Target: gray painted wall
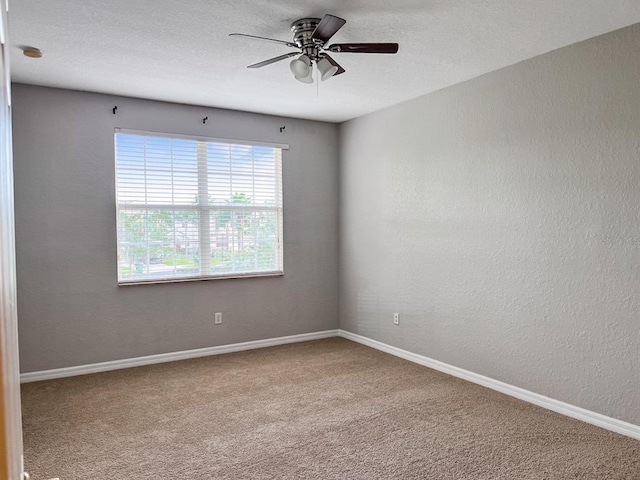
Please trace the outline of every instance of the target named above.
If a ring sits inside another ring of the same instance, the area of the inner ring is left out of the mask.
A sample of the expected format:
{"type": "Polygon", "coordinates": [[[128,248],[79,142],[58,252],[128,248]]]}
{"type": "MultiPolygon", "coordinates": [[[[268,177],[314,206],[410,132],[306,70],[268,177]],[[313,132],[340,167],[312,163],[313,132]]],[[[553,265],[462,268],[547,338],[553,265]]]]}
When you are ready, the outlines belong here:
{"type": "Polygon", "coordinates": [[[341,128],[340,229],[341,328],[613,417],[640,425],[640,156],[640,24],[577,44],[347,123],[341,128]],[[392,325],[393,312],[400,312],[400,326],[392,325]]]}
{"type": "Polygon", "coordinates": [[[338,327],[337,228],[338,188],[337,125],[324,123],[22,85],[13,86],[19,334],[22,371],[27,372],[331,329],[338,327]],[[114,127],[226,138],[267,141],[291,144],[283,156],[285,276],[279,277],[117,287],[113,137],[114,127]],[[213,325],[213,312],[223,312],[224,325],[213,325]],[[117,115],[112,115],[112,106],[118,105],[117,115]],[[210,117],[206,125],[201,124],[204,116],[210,117]]]}

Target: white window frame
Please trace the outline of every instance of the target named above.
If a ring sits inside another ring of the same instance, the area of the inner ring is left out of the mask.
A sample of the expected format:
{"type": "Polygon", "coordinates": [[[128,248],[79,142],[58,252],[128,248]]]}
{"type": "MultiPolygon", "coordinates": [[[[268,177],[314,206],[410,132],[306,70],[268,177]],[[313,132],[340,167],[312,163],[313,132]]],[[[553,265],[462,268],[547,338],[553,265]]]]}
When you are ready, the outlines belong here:
{"type": "Polygon", "coordinates": [[[208,142],[236,145],[259,146],[276,148],[281,150],[281,156],[276,173],[279,177],[276,181],[279,187],[277,194],[277,203],[275,207],[248,206],[209,206],[206,182],[199,182],[198,191],[198,197],[205,199],[202,203],[192,206],[170,204],[166,205],[149,203],[135,205],[138,209],[168,210],[193,210],[199,212],[199,238],[200,258],[208,258],[210,248],[210,212],[217,210],[269,210],[278,212],[278,237],[277,241],[278,255],[278,268],[272,271],[246,272],[231,272],[223,274],[212,274],[208,269],[208,261],[201,265],[201,273],[198,275],[157,279],[121,279],[118,264],[118,286],[124,286],[146,284],[173,283],[210,280],[280,276],[284,275],[283,220],[284,216],[283,193],[283,175],[282,170],[284,151],[290,149],[288,144],[199,136],[147,131],[117,128],[114,129],[114,148],[113,155],[115,167],[116,223],[118,258],[120,258],[120,253],[119,210],[132,207],[118,202],[118,187],[117,134],[127,134],[165,138],[198,141],[198,177],[207,176],[207,163],[206,152],[201,156],[201,148],[208,142]]]}

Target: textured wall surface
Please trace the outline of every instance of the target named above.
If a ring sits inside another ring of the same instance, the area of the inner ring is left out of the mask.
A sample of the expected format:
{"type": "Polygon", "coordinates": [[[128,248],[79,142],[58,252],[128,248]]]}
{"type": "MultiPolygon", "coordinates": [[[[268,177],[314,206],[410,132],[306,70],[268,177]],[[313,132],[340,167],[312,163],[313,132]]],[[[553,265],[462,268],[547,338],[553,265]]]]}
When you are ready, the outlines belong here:
{"type": "Polygon", "coordinates": [[[640,55],[640,24],[517,64],[516,65],[344,124],[341,131],[341,218],[340,222],[341,328],[631,423],[640,424],[640,55]],[[400,326],[392,325],[393,312],[400,312],[400,326]]]}
{"type": "Polygon", "coordinates": [[[337,328],[338,309],[337,220],[338,194],[337,125],[46,88],[14,85],[14,114],[16,222],[20,350],[22,370],[26,372],[337,328]],[[207,281],[122,287],[117,287],[113,133],[115,127],[236,139],[257,140],[291,144],[283,155],[285,276],[279,277],[207,281]],[[212,313],[223,312],[224,324],[214,327],[212,313]],[[117,115],[112,115],[112,106],[118,105],[117,115]],[[201,119],[207,115],[210,119],[204,126],[201,119]]]}

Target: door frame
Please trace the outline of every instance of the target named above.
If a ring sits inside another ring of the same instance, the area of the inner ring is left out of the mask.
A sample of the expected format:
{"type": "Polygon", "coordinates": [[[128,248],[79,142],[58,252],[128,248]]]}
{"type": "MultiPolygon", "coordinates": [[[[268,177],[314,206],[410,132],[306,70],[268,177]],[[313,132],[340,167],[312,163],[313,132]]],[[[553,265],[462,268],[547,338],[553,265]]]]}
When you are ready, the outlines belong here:
{"type": "Polygon", "coordinates": [[[21,480],[23,476],[23,456],[17,329],[17,311],[14,208],[12,140],[11,127],[11,91],[9,65],[9,47],[7,25],[8,0],[0,0],[0,163],[0,479],[21,480]]]}

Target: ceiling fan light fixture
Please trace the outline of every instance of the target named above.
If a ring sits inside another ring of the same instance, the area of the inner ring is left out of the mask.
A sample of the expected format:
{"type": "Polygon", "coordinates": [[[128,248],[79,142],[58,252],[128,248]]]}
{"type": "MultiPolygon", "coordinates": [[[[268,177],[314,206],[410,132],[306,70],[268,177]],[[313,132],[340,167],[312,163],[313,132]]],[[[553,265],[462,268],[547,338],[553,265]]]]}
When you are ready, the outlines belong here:
{"type": "Polygon", "coordinates": [[[311,60],[308,56],[304,54],[290,62],[290,68],[292,72],[296,77],[300,77],[304,78],[310,76],[311,68],[311,60]]]}
{"type": "Polygon", "coordinates": [[[338,67],[334,65],[326,58],[321,58],[317,63],[319,74],[322,81],[324,81],[332,77],[338,71],[338,67]]]}
{"type": "Polygon", "coordinates": [[[311,69],[310,67],[308,74],[309,75],[303,76],[305,77],[296,75],[294,78],[299,81],[303,83],[311,84],[314,82],[311,69]]]}

